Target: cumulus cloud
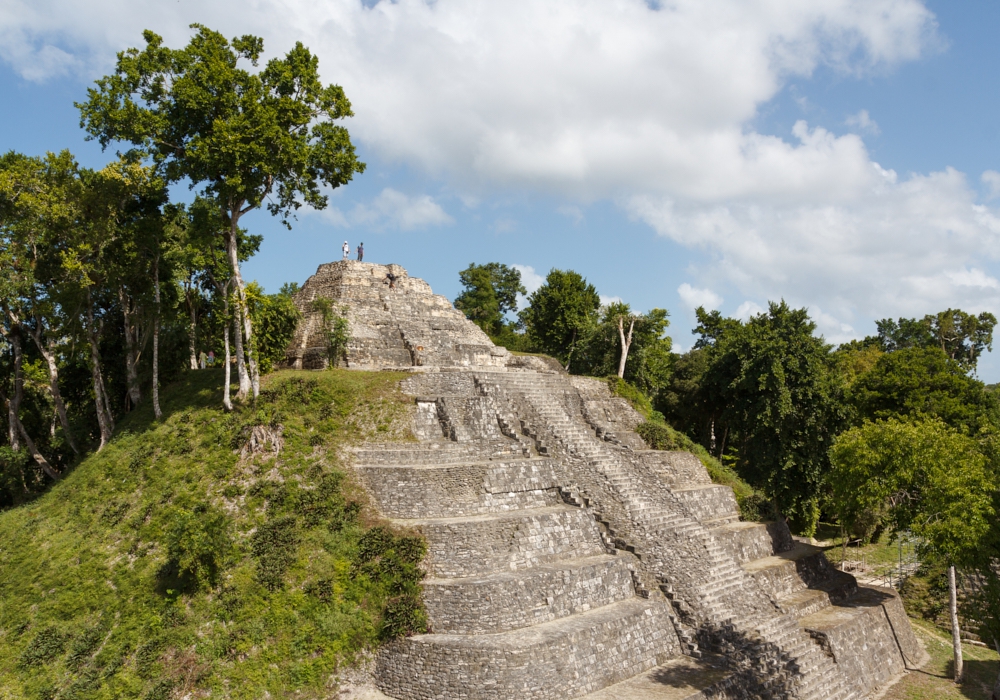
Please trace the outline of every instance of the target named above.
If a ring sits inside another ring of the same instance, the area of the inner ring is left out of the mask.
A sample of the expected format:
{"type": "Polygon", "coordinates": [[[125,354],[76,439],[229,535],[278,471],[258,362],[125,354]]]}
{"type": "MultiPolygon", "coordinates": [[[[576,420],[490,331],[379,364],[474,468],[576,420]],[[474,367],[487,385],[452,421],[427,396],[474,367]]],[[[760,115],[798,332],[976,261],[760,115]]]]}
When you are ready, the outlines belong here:
{"type": "Polygon", "coordinates": [[[545,277],[535,271],[534,267],[518,264],[510,266],[520,272],[522,285],[525,287],[529,295],[535,291],[545,283],[545,277]]]}
{"type": "Polygon", "coordinates": [[[600,303],[602,307],[605,307],[615,303],[623,303],[624,301],[619,295],[611,296],[599,294],[600,303]]]}
{"type": "Polygon", "coordinates": [[[744,321],[748,320],[751,316],[755,316],[762,313],[766,310],[754,301],[746,300],[737,309],[734,315],[734,317],[744,321]]]}
{"type": "MultiPolygon", "coordinates": [[[[881,72],[940,48],[934,16],[920,0],[814,0],[806,2],[759,0],[676,0],[658,5],[640,0],[509,0],[400,0],[393,2],[275,0],[203,2],[192,15],[191,0],[165,4],[148,0],[8,0],[0,6],[0,56],[28,79],[71,73],[91,78],[109,69],[115,51],[140,43],[140,31],[148,25],[164,35],[170,46],[184,43],[192,16],[230,36],[250,31],[264,36],[272,56],[300,39],[318,53],[324,78],[343,85],[355,108],[350,131],[370,152],[446,183],[470,207],[502,188],[565,195],[569,203],[610,198],[632,217],[683,245],[707,251],[718,261],[717,275],[747,298],[779,298],[823,310],[824,327],[841,334],[861,316],[920,313],[947,305],[979,309],[1000,303],[1000,291],[984,267],[1000,256],[1000,219],[996,210],[980,203],[963,174],[950,170],[902,177],[873,161],[860,134],[877,133],[877,124],[864,109],[847,120],[858,133],[834,134],[823,124],[796,123],[790,139],[755,132],[753,118],[793,78],[807,78],[822,65],[849,77],[881,72]]],[[[451,217],[430,197],[411,197],[387,188],[373,201],[339,215],[349,224],[413,228],[450,223],[451,217]]],[[[1000,175],[990,170],[981,177],[992,195],[1000,194],[1000,175]]],[[[738,316],[760,308],[746,302],[738,316]]]]}
{"type": "Polygon", "coordinates": [[[692,309],[700,307],[704,307],[710,310],[718,309],[723,302],[723,298],[709,289],[700,289],[694,287],[688,283],[684,283],[679,286],[677,291],[684,304],[692,309]]]}
{"type": "Polygon", "coordinates": [[[435,225],[453,224],[453,219],[429,195],[424,195],[412,197],[391,188],[386,188],[368,204],[359,203],[350,211],[349,220],[354,225],[364,225],[374,228],[389,227],[404,230],[410,230],[435,225]]]}
{"type": "Polygon", "coordinates": [[[879,127],[875,120],[871,118],[867,110],[863,109],[855,114],[847,117],[845,124],[855,128],[860,131],[874,135],[878,135],[880,131],[879,127]]]}

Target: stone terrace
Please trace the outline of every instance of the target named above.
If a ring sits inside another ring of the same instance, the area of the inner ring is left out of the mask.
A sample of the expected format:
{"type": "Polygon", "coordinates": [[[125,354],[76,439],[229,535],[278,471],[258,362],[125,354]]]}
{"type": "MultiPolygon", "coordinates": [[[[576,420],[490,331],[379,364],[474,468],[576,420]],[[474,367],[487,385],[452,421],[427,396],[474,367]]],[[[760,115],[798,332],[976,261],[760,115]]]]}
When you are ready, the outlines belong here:
{"type": "Polygon", "coordinates": [[[700,461],[690,453],[649,451],[634,429],[641,419],[626,401],[611,396],[605,382],[566,375],[545,359],[514,356],[498,347],[425,284],[398,267],[346,262],[323,265],[295,300],[306,315],[288,353],[290,364],[301,367],[323,366],[318,315],[308,313],[311,300],[322,295],[345,307],[354,337],[347,354],[348,367],[412,369],[403,389],[414,397],[416,444],[367,445],[353,451],[354,465],[380,512],[402,526],[420,530],[429,542],[423,593],[432,631],[394,642],[379,652],[375,681],[387,695],[401,700],[535,698],[674,700],[702,698],[806,698],[818,700],[866,698],[924,658],[893,591],[859,587],[853,577],[834,570],[819,549],[793,540],[783,523],[742,523],[730,488],[713,484],[700,461]],[[401,277],[396,291],[380,281],[389,269],[401,277]]]}

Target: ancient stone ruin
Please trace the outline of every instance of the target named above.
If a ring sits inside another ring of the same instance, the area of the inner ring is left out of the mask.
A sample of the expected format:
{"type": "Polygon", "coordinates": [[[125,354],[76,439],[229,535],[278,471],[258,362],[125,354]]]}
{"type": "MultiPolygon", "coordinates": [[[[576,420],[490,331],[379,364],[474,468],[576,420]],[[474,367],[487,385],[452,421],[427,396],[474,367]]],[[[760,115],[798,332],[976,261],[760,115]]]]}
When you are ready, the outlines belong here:
{"type": "Polygon", "coordinates": [[[570,376],[543,358],[516,356],[499,347],[423,281],[408,277],[403,268],[348,261],[322,265],[295,299],[305,316],[287,355],[291,366],[323,367],[326,356],[312,299],[326,297],[345,308],[352,334],[345,365],[363,369],[404,368],[412,371],[403,388],[414,397],[417,443],[366,445],[353,451],[354,466],[381,512],[396,523],[422,532],[428,543],[424,597],[432,631],[396,641],[379,651],[375,681],[386,695],[403,700],[462,699],[599,699],[790,698],[841,700],[866,698],[924,658],[897,595],[889,589],[860,587],[852,576],[835,570],[819,548],[795,540],[783,523],[741,522],[731,489],[714,483],[692,453],[649,450],[634,429],[642,418],[600,380],[570,376]],[[382,281],[390,270],[400,278],[393,291],[382,281]]]}

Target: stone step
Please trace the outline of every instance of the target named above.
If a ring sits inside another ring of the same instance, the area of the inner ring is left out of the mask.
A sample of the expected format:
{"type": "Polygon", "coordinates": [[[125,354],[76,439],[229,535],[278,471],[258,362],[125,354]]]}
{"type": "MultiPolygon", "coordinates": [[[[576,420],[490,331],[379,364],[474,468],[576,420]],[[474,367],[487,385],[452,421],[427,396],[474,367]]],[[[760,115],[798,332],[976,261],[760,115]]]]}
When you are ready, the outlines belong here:
{"type": "Polygon", "coordinates": [[[776,601],[783,612],[799,618],[818,612],[831,605],[842,601],[855,594],[858,589],[857,583],[854,577],[842,572],[836,572],[831,577],[814,588],[801,589],[780,597],[776,601]]]}
{"type": "Polygon", "coordinates": [[[578,700],[705,700],[730,697],[725,693],[737,682],[727,669],[725,659],[715,655],[706,655],[699,659],[686,656],[678,657],[630,679],[582,697],[578,700]]]}
{"type": "Polygon", "coordinates": [[[766,558],[790,550],[794,543],[786,525],[782,522],[760,523],[736,521],[722,524],[710,530],[711,534],[724,550],[741,564],[752,560],[766,558]]]}
{"type": "Polygon", "coordinates": [[[731,488],[727,486],[712,484],[708,485],[696,485],[672,489],[673,494],[689,509],[694,517],[700,522],[713,521],[727,518],[731,520],[737,520],[739,516],[739,510],[735,497],[731,488]]]}
{"type": "Polygon", "coordinates": [[[428,554],[423,563],[432,577],[457,578],[520,570],[563,559],[594,556],[606,553],[596,522],[586,511],[568,506],[559,505],[549,507],[485,515],[450,518],[394,519],[396,525],[415,529],[425,536],[428,544],[428,554]]]}
{"type": "Polygon", "coordinates": [[[354,456],[356,466],[384,465],[451,464],[484,459],[483,450],[477,443],[440,442],[406,443],[387,445],[369,445],[349,450],[354,456]]]}
{"type": "Polygon", "coordinates": [[[361,465],[357,470],[374,498],[381,513],[392,518],[430,518],[468,516],[557,505],[561,500],[555,462],[545,457],[512,460],[466,461],[442,464],[380,465],[361,465]]]}
{"type": "Polygon", "coordinates": [[[775,600],[799,590],[811,587],[817,587],[832,577],[837,571],[826,558],[821,548],[797,541],[791,549],[772,556],[760,558],[743,563],[743,569],[756,580],[761,589],[775,600]]]}
{"type": "Polygon", "coordinates": [[[906,619],[899,597],[888,589],[860,588],[857,593],[841,603],[827,607],[818,612],[804,616],[799,621],[800,626],[818,642],[825,653],[835,661],[840,676],[850,678],[853,686],[873,689],[882,686],[906,670],[907,662],[922,662],[922,650],[917,643],[909,626],[902,624],[906,619]],[[913,657],[921,657],[904,660],[900,647],[910,650],[913,657]],[[898,621],[893,625],[893,617],[898,621]]]}
{"type": "Polygon", "coordinates": [[[669,617],[669,607],[661,602],[633,598],[597,609],[511,632],[470,636],[438,634],[419,635],[398,640],[383,647],[376,660],[376,678],[382,692],[400,700],[425,700],[429,698],[464,698],[480,700],[561,700],[600,690],[643,673],[680,655],[681,647],[669,617]]]}
{"type": "Polygon", "coordinates": [[[435,633],[456,634],[485,634],[509,631],[553,620],[604,606],[636,596],[632,576],[623,558],[607,555],[554,562],[515,572],[506,572],[480,577],[445,579],[424,579],[423,584],[423,597],[432,629],[435,633]]]}

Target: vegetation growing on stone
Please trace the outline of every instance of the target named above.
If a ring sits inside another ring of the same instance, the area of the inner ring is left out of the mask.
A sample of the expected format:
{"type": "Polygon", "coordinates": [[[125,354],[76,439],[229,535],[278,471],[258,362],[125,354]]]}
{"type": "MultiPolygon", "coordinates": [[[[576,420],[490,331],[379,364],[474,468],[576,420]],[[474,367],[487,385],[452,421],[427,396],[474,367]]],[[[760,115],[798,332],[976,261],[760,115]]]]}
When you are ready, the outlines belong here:
{"type": "Polygon", "coordinates": [[[409,402],[395,392],[399,374],[337,371],[314,374],[282,372],[267,377],[259,400],[227,414],[218,405],[219,371],[192,372],[163,393],[164,422],[154,422],[148,405],[126,417],[108,448],[87,458],[38,500],[0,513],[0,696],[22,698],[164,698],[199,687],[230,698],[283,697],[298,691],[314,697],[328,692],[331,676],[360,653],[390,638],[424,629],[425,619],[418,595],[423,541],[380,524],[366,507],[364,495],[344,472],[339,449],[364,439],[409,440],[409,402]],[[252,435],[262,436],[251,450],[245,449],[252,435]]]}

